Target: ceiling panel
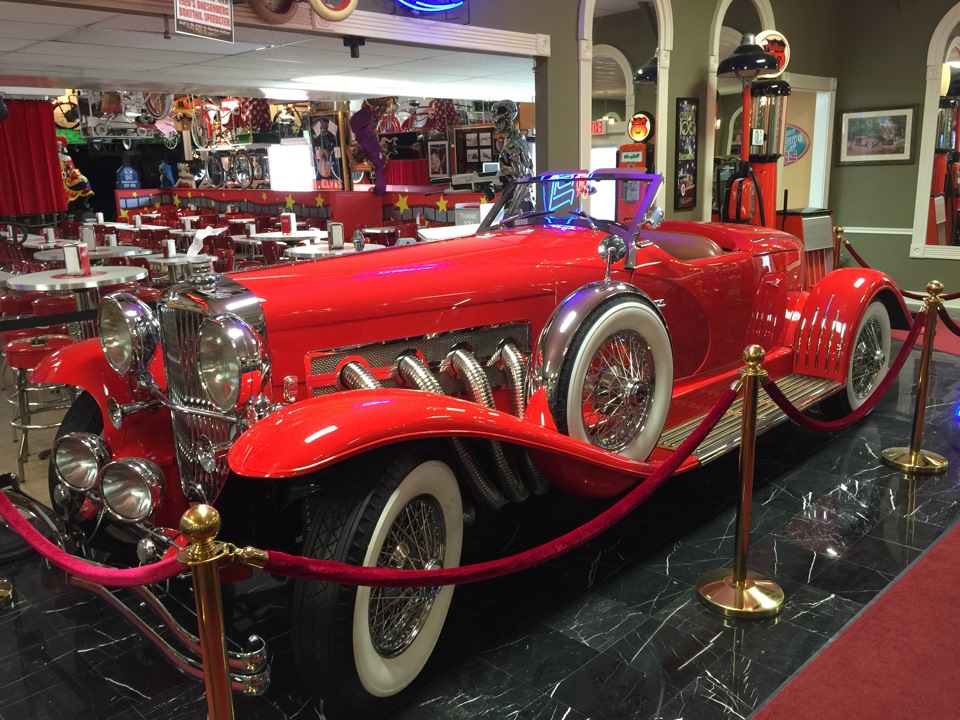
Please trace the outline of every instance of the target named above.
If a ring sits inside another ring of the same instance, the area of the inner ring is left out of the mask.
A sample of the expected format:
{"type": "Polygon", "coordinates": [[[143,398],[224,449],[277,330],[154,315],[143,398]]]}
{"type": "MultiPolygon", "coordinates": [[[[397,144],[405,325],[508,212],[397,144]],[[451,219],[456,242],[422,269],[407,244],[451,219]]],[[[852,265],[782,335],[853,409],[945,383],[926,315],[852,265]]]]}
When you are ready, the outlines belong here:
{"type": "Polygon", "coordinates": [[[32,23],[37,22],[42,23],[46,22],[56,24],[75,26],[83,26],[106,20],[114,16],[114,13],[61,7],[48,6],[29,3],[0,2],[0,17],[3,21],[32,23]]]}
{"type": "Polygon", "coordinates": [[[527,101],[534,93],[531,58],[485,55],[440,48],[428,48],[373,41],[360,48],[360,58],[351,59],[341,37],[265,28],[237,28],[235,45],[174,34],[164,39],[164,18],[83,10],[0,0],[0,84],[102,89],[157,90],[169,92],[198,92],[197,87],[218,94],[260,94],[283,88],[289,99],[354,99],[379,94],[487,99],[506,97],[527,101]],[[293,78],[313,77],[310,83],[292,82],[293,78]]]}
{"type": "Polygon", "coordinates": [[[9,22],[0,22],[0,38],[44,40],[59,37],[74,30],[73,26],[65,25],[41,23],[9,22]]]}

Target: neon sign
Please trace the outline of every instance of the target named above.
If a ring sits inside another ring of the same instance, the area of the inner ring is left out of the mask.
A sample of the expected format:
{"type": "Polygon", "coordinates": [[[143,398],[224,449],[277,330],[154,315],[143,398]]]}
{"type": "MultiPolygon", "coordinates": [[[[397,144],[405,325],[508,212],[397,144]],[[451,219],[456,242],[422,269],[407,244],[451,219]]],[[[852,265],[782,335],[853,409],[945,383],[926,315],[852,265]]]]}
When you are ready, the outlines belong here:
{"type": "Polygon", "coordinates": [[[460,7],[464,4],[465,0],[397,0],[398,3],[416,12],[425,13],[437,13],[455,9],[460,7]]]}

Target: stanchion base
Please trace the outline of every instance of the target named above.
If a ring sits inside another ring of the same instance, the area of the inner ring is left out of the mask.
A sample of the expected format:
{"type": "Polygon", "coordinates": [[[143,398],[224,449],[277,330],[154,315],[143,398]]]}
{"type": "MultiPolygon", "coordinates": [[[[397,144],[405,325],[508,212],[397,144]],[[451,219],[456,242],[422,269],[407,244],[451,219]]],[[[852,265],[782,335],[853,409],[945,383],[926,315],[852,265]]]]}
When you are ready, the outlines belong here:
{"type": "Polygon", "coordinates": [[[13,598],[13,587],[11,582],[3,578],[0,578],[0,608],[4,608],[12,604],[13,598]]]}
{"type": "Polygon", "coordinates": [[[913,454],[908,447],[895,447],[882,450],[882,460],[887,465],[909,473],[926,475],[933,474],[938,474],[946,471],[948,467],[948,460],[939,454],[923,450],[913,454]]]}
{"type": "Polygon", "coordinates": [[[727,617],[755,619],[761,619],[776,616],[781,611],[784,600],[784,592],[777,583],[752,572],[748,572],[746,581],[742,587],[738,587],[734,584],[732,568],[722,568],[704,573],[697,580],[697,597],[705,606],[727,617]]]}

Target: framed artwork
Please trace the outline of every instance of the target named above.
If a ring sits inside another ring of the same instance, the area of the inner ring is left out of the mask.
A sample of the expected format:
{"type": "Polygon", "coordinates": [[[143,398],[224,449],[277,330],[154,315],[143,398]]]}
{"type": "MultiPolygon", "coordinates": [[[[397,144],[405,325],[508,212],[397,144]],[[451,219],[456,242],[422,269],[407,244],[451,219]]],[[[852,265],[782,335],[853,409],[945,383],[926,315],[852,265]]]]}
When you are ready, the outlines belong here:
{"type": "Polygon", "coordinates": [[[338,111],[310,115],[311,135],[316,167],[318,188],[322,189],[351,190],[350,173],[345,171],[346,146],[344,113],[338,111]]]}
{"type": "Polygon", "coordinates": [[[690,210],[695,208],[697,204],[696,182],[698,170],[698,98],[676,98],[676,151],[674,185],[674,210],[690,210]]]}
{"type": "Polygon", "coordinates": [[[449,154],[449,143],[445,140],[428,141],[428,170],[430,178],[448,177],[450,175],[449,154]]]}
{"type": "Polygon", "coordinates": [[[915,129],[917,105],[896,108],[846,111],[841,112],[838,138],[837,165],[894,164],[908,164],[914,162],[915,129]]]}
{"type": "Polygon", "coordinates": [[[481,147],[479,151],[479,159],[481,163],[488,162],[492,162],[493,158],[492,151],[492,147],[481,147]]]}
{"type": "Polygon", "coordinates": [[[492,125],[466,125],[464,126],[454,126],[448,130],[450,142],[451,164],[450,168],[451,173],[463,173],[480,172],[484,161],[481,157],[482,150],[488,150],[490,159],[494,158],[495,153],[494,149],[496,140],[492,125]]]}

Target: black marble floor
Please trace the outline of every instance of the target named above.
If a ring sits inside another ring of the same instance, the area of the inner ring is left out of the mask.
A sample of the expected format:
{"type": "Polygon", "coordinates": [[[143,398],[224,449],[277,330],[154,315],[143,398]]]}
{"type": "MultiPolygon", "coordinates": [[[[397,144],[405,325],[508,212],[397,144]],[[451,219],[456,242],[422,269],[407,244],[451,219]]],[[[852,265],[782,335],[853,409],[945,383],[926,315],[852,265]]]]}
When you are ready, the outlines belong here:
{"type": "MultiPolygon", "coordinates": [[[[727,622],[695,601],[692,584],[702,571],[730,565],[738,475],[734,456],[722,459],[699,471],[675,478],[625,522],[583,548],[520,575],[458,588],[442,642],[410,702],[388,716],[396,720],[514,719],[518,720],[697,719],[747,717],[960,517],[960,359],[936,353],[923,446],[946,455],[952,464],[948,474],[911,481],[878,461],[880,449],[909,442],[917,352],[875,414],[844,434],[821,436],[786,424],[761,438],[758,449],[750,568],[777,579],[788,598],[778,621],[727,622]]],[[[202,687],[175,672],[99,599],[62,585],[58,574],[30,556],[0,567],[16,588],[16,607],[0,613],[0,720],[206,718],[202,687]]],[[[273,684],[265,697],[235,699],[238,719],[324,718],[322,704],[296,681],[284,626],[289,605],[282,585],[261,575],[229,606],[235,637],[256,631],[269,640],[273,653],[273,684]]],[[[474,525],[464,562],[510,553],[548,540],[598,513],[610,503],[577,500],[553,494],[474,525]]]]}

